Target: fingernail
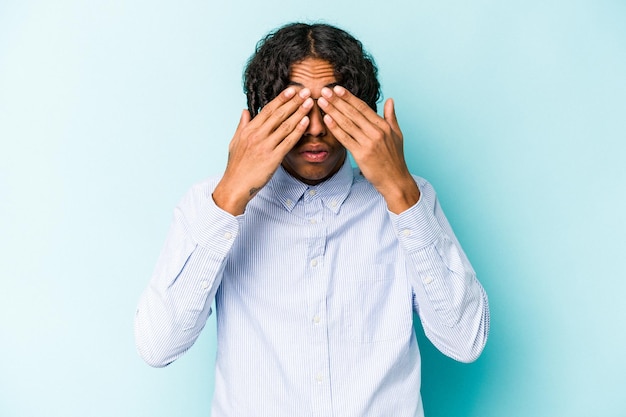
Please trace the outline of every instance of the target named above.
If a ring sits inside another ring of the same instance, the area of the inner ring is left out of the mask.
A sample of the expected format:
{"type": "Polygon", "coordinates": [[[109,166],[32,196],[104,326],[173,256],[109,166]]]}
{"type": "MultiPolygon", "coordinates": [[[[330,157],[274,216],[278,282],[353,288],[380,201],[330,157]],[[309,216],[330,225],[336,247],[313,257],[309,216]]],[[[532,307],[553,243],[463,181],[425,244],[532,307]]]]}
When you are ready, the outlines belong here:
{"type": "Polygon", "coordinates": [[[324,108],[328,106],[328,102],[325,98],[321,97],[319,99],[318,97],[317,103],[320,107],[324,108]]]}
{"type": "Polygon", "coordinates": [[[292,87],[290,87],[286,89],[284,93],[285,97],[290,98],[294,96],[295,94],[295,89],[292,87]]]}
{"type": "Polygon", "coordinates": [[[310,109],[313,105],[313,99],[311,99],[310,97],[306,99],[302,105],[302,107],[306,109],[310,109]]]}
{"type": "Polygon", "coordinates": [[[300,90],[299,94],[301,98],[308,98],[306,97],[310,96],[310,90],[307,88],[302,88],[304,89],[300,90]]]}
{"type": "Polygon", "coordinates": [[[336,94],[340,96],[342,96],[344,95],[346,91],[345,88],[344,88],[340,86],[335,86],[333,89],[336,94]]]}
{"type": "Polygon", "coordinates": [[[327,87],[323,87],[321,91],[321,94],[326,97],[329,98],[332,96],[332,91],[327,87]]]}

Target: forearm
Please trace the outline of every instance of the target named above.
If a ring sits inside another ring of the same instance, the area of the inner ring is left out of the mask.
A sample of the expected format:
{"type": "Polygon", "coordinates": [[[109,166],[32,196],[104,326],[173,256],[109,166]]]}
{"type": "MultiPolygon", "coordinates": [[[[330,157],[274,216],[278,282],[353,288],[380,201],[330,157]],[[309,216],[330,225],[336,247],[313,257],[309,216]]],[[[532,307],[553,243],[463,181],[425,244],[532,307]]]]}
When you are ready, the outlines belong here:
{"type": "Polygon", "coordinates": [[[142,358],[152,366],[165,366],[178,358],[192,346],[203,328],[210,313],[210,307],[221,281],[222,274],[227,255],[238,230],[238,223],[233,217],[220,212],[206,197],[205,191],[196,188],[191,191],[176,210],[172,226],[149,285],[140,298],[135,319],[135,334],[137,348],[142,358]]]}
{"type": "Polygon", "coordinates": [[[486,293],[477,279],[471,265],[462,263],[459,254],[459,250],[446,236],[442,236],[433,244],[410,255],[412,272],[414,277],[412,284],[415,298],[415,308],[428,338],[441,352],[461,362],[471,362],[478,358],[485,346],[489,329],[489,311],[486,293]]]}
{"type": "MultiPolygon", "coordinates": [[[[155,275],[140,299],[135,318],[135,328],[136,346],[141,357],[151,366],[160,367],[165,366],[177,359],[193,345],[203,328],[210,313],[210,306],[220,282],[223,264],[204,248],[196,247],[170,285],[163,285],[161,277],[155,275]]],[[[155,274],[161,274],[166,271],[155,271],[155,274]]]]}
{"type": "Polygon", "coordinates": [[[475,360],[481,353],[485,345],[489,330],[489,311],[486,293],[476,278],[474,271],[463,251],[440,207],[433,189],[429,184],[424,181],[420,184],[422,194],[419,203],[399,216],[394,217],[394,224],[397,229],[398,237],[407,254],[409,274],[415,298],[415,309],[419,316],[427,336],[437,348],[445,354],[459,361],[468,362],[475,360]]]}

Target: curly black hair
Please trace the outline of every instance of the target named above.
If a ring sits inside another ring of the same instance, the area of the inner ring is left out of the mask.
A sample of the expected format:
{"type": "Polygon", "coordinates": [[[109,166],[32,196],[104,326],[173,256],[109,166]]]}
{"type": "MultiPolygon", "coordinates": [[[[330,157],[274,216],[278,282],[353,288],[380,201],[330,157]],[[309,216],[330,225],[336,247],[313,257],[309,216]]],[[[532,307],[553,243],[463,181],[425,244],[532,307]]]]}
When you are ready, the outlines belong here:
{"type": "Polygon", "coordinates": [[[270,33],[258,42],[255,53],[251,56],[244,71],[243,82],[249,111],[252,117],[256,116],[260,110],[264,106],[288,86],[290,79],[290,72],[292,65],[310,57],[326,60],[333,66],[337,82],[365,102],[375,111],[380,97],[380,84],[377,78],[378,71],[373,59],[364,49],[362,43],[345,31],[331,25],[319,23],[314,24],[290,23],[270,33]]]}

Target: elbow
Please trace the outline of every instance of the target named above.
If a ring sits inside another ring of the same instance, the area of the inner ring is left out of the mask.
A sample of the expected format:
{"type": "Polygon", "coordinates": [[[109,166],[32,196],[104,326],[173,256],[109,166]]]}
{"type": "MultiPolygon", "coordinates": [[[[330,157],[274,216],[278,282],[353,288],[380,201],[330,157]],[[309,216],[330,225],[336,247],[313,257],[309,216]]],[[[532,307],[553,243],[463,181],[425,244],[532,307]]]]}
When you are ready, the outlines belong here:
{"type": "Polygon", "coordinates": [[[155,368],[164,368],[172,362],[162,360],[164,359],[159,357],[153,356],[147,356],[140,353],[139,355],[144,361],[146,363],[152,367],[155,368]]]}
{"type": "Polygon", "coordinates": [[[137,346],[137,350],[140,357],[143,359],[145,363],[154,368],[163,368],[169,365],[172,362],[167,360],[161,355],[155,354],[151,351],[147,351],[137,346]]]}
{"type": "Polygon", "coordinates": [[[486,345],[489,334],[489,312],[487,308],[483,314],[483,316],[477,327],[466,339],[467,343],[462,353],[455,358],[458,361],[464,363],[471,363],[476,361],[481,355],[486,345]]]}
{"type": "Polygon", "coordinates": [[[145,363],[154,368],[164,368],[175,360],[167,350],[162,340],[169,340],[164,338],[148,326],[143,325],[136,319],[134,328],[135,346],[138,354],[145,363]]]}
{"type": "Polygon", "coordinates": [[[488,335],[488,329],[481,329],[480,331],[471,333],[461,331],[455,332],[455,336],[451,338],[447,337],[438,337],[434,334],[430,334],[426,330],[426,335],[430,340],[438,349],[443,354],[456,361],[463,363],[471,363],[476,361],[481,355],[485,347],[488,335]]]}
{"type": "Polygon", "coordinates": [[[468,346],[468,350],[467,350],[462,354],[455,358],[459,362],[468,364],[476,361],[481,355],[483,351],[486,344],[486,336],[482,342],[478,342],[472,345],[473,346],[468,346]]]}
{"type": "Polygon", "coordinates": [[[486,345],[487,338],[487,334],[479,334],[476,338],[468,340],[468,343],[461,349],[450,352],[446,355],[459,362],[468,364],[476,361],[481,355],[486,345]]]}
{"type": "Polygon", "coordinates": [[[486,345],[489,334],[490,326],[489,311],[487,304],[483,304],[482,312],[476,319],[471,321],[464,321],[464,325],[458,324],[452,328],[452,339],[440,340],[441,351],[447,356],[461,363],[471,363],[476,361],[481,355],[486,345]]]}
{"type": "Polygon", "coordinates": [[[460,356],[457,360],[464,363],[471,363],[476,361],[481,355],[486,345],[490,330],[490,312],[488,299],[486,294],[483,289],[482,293],[481,302],[476,310],[478,320],[474,321],[475,325],[471,326],[465,339],[467,343],[464,350],[465,354],[460,356]]]}

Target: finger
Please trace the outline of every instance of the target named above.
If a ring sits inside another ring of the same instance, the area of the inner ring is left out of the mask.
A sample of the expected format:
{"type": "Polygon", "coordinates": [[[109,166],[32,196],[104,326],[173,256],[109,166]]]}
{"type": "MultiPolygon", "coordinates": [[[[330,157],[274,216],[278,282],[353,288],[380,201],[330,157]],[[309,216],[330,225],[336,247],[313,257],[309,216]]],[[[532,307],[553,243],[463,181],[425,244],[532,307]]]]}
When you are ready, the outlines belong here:
{"type": "Polygon", "coordinates": [[[349,117],[355,117],[354,121],[358,125],[362,125],[358,122],[366,119],[369,123],[376,124],[380,117],[367,103],[351,93],[349,90],[341,86],[337,85],[330,91],[325,92],[330,93],[326,98],[332,103],[341,111],[349,117]],[[363,116],[357,118],[356,116],[363,116]]]}
{"type": "Polygon", "coordinates": [[[268,142],[273,144],[275,148],[288,137],[290,137],[295,130],[301,138],[305,131],[298,131],[301,127],[300,123],[306,118],[306,124],[308,127],[309,119],[307,116],[313,106],[313,99],[307,98],[297,110],[279,125],[277,127],[268,139],[268,142]]]}
{"type": "Polygon", "coordinates": [[[296,88],[290,86],[285,89],[273,99],[269,101],[266,105],[262,107],[255,118],[258,118],[262,120],[270,116],[275,109],[286,103],[292,99],[296,96],[296,88]]]}
{"type": "Polygon", "coordinates": [[[378,136],[381,132],[380,127],[384,120],[379,116],[364,102],[341,87],[339,91],[343,91],[344,97],[340,97],[329,89],[322,89],[323,98],[318,99],[318,103],[325,113],[329,114],[337,124],[357,141],[378,136]]]}
{"type": "MultiPolygon", "coordinates": [[[[267,143],[267,140],[281,124],[293,114],[306,101],[305,97],[309,96],[311,92],[307,89],[298,93],[294,87],[289,87],[280,94],[269,103],[247,124],[245,130],[240,134],[253,142],[265,142],[273,148],[282,138],[278,138],[272,143],[267,143]]],[[[291,123],[292,128],[308,111],[302,111],[297,121],[291,123]]]]}
{"type": "Polygon", "coordinates": [[[402,136],[401,132],[395,111],[395,103],[391,97],[385,103],[383,112],[384,118],[390,126],[396,135],[402,136]]]}
{"type": "Polygon", "coordinates": [[[337,123],[331,115],[325,114],[323,118],[324,123],[336,139],[349,151],[354,154],[360,146],[359,142],[351,135],[345,130],[340,126],[337,123]]]}
{"type": "Polygon", "coordinates": [[[318,104],[323,111],[330,117],[329,122],[336,126],[334,131],[331,129],[334,135],[343,135],[335,129],[340,129],[353,140],[361,143],[374,135],[379,133],[376,127],[370,122],[360,113],[340,110],[336,104],[340,102],[340,100],[330,103],[322,97],[318,99],[318,104]]]}
{"type": "Polygon", "coordinates": [[[298,142],[302,137],[308,126],[310,122],[309,117],[305,115],[297,124],[295,128],[277,144],[276,149],[281,161],[285,156],[298,142]]]}
{"type": "Polygon", "coordinates": [[[297,92],[294,87],[289,87],[280,94],[263,108],[257,117],[260,116],[258,123],[265,125],[272,131],[294,113],[298,108],[310,95],[310,90],[305,88],[297,92]]]}

